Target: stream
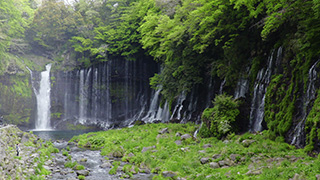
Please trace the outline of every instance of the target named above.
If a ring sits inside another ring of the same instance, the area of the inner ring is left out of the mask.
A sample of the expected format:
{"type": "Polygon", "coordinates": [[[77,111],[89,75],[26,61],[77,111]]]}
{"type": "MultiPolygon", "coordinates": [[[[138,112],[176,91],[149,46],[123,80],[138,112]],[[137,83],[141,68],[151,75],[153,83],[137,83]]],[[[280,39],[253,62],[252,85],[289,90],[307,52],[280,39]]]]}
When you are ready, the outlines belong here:
{"type": "MultiPolygon", "coordinates": [[[[53,143],[55,147],[59,149],[59,153],[52,154],[54,157],[51,162],[47,162],[44,167],[52,172],[46,179],[54,180],[65,179],[74,180],[72,179],[77,179],[78,175],[84,175],[86,180],[110,180],[123,179],[124,172],[120,170],[126,163],[122,161],[115,175],[110,175],[109,172],[112,168],[112,162],[118,160],[116,161],[121,161],[121,159],[117,159],[110,157],[105,156],[101,156],[99,150],[91,150],[80,148],[76,146],[72,143],[68,143],[67,141],[58,140],[53,143]],[[68,160],[67,156],[64,156],[62,152],[67,149],[68,145],[70,150],[68,153],[71,157],[72,162],[76,161],[79,164],[84,166],[85,170],[74,170],[70,168],[66,168],[65,164],[68,160]]],[[[130,179],[139,180],[151,180],[154,175],[150,173],[149,174],[143,173],[138,173],[133,175],[130,179]]]]}

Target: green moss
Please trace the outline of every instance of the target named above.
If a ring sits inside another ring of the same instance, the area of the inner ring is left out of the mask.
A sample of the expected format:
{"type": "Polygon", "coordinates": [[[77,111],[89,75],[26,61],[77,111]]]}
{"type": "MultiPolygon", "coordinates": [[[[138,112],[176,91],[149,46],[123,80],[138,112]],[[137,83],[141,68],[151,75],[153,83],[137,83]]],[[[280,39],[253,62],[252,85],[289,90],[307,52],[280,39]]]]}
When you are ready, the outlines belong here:
{"type": "Polygon", "coordinates": [[[267,124],[269,130],[273,132],[276,136],[281,135],[279,136],[284,136],[290,128],[292,124],[292,118],[295,110],[295,106],[296,96],[293,90],[298,87],[295,83],[294,79],[288,80],[284,75],[280,74],[278,75],[273,75],[270,83],[267,89],[265,103],[265,120],[267,124]]]}
{"type": "Polygon", "coordinates": [[[320,111],[320,97],[319,95],[320,91],[318,91],[317,99],[315,101],[312,108],[307,117],[305,125],[306,137],[306,144],[305,151],[307,152],[311,152],[315,147],[315,142],[320,140],[320,131],[319,127],[320,111]]]}

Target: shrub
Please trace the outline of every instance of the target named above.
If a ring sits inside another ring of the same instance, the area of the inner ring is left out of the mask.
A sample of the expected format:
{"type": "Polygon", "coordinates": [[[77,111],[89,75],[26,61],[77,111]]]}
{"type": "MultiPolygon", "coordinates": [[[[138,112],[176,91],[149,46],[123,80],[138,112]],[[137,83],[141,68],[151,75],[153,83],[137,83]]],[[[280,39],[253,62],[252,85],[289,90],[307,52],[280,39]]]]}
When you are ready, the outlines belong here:
{"type": "Polygon", "coordinates": [[[238,101],[234,100],[232,97],[225,94],[221,94],[221,95],[216,96],[213,103],[215,107],[211,108],[206,108],[203,113],[201,118],[203,123],[201,128],[199,132],[200,136],[205,137],[215,137],[220,138],[226,136],[228,133],[232,133],[236,131],[236,127],[234,123],[239,113],[238,107],[239,105],[238,101]]]}

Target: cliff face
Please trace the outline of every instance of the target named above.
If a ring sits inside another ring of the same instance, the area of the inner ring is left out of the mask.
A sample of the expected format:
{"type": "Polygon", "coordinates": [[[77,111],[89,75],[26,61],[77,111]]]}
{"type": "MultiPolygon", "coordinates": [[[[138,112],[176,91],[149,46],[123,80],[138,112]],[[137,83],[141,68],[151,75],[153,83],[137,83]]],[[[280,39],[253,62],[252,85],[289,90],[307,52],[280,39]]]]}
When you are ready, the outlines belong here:
{"type": "MultiPolygon", "coordinates": [[[[194,86],[190,92],[183,92],[171,102],[164,101],[161,95],[162,86],[157,90],[152,90],[149,85],[149,78],[159,71],[158,65],[151,60],[126,61],[117,59],[72,71],[58,71],[53,63],[53,70],[50,74],[51,92],[50,113],[51,127],[61,129],[77,129],[92,126],[104,129],[127,126],[137,121],[152,122],[166,122],[170,121],[186,123],[190,121],[200,123],[200,117],[203,110],[207,107],[212,106],[211,102],[216,94],[227,93],[242,101],[241,112],[238,121],[241,131],[250,131],[254,132],[268,129],[272,137],[282,136],[286,138],[287,142],[300,147],[307,145],[312,149],[317,141],[317,133],[318,129],[317,116],[319,102],[317,93],[319,88],[319,64],[317,59],[307,60],[289,55],[284,46],[272,50],[259,60],[251,58],[251,65],[244,70],[240,72],[236,81],[230,84],[223,79],[204,73],[203,83],[194,86]]],[[[31,75],[25,72],[16,71],[11,74],[7,73],[0,76],[0,113],[4,122],[16,124],[21,128],[30,129],[34,128],[37,111],[35,94],[32,90],[39,89],[40,83],[40,71],[30,71],[31,75]]]]}
{"type": "Polygon", "coordinates": [[[33,118],[35,103],[34,99],[31,85],[29,80],[30,76],[28,73],[22,75],[12,74],[5,74],[0,77],[0,111],[1,119],[7,123],[16,124],[23,128],[28,128],[34,124],[33,118]]]}

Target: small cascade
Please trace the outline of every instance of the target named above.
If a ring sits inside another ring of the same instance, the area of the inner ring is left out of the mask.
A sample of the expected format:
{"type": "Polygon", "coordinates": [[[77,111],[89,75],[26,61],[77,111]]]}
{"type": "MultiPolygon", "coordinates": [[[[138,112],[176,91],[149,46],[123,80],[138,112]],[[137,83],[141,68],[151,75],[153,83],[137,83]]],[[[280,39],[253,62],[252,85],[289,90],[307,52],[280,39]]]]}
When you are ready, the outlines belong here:
{"type": "Polygon", "coordinates": [[[210,76],[209,85],[207,89],[207,95],[206,102],[206,106],[205,106],[206,108],[210,106],[212,102],[212,97],[214,96],[213,91],[214,93],[214,81],[212,76],[210,76]]]}
{"type": "Polygon", "coordinates": [[[264,114],[265,96],[266,91],[271,79],[272,72],[274,51],[273,50],[271,54],[268,58],[268,65],[266,69],[262,69],[258,72],[256,80],[254,86],[253,96],[251,105],[250,118],[250,130],[253,132],[261,131],[262,129],[262,122],[264,118],[264,114]]]}
{"type": "Polygon", "coordinates": [[[185,92],[182,92],[180,96],[179,96],[175,107],[170,118],[171,119],[176,119],[181,120],[182,116],[181,118],[181,112],[183,108],[183,103],[186,99],[186,95],[185,92]]]}
{"type": "Polygon", "coordinates": [[[219,94],[222,94],[223,93],[223,89],[226,83],[226,78],[224,78],[224,79],[221,83],[219,91],[219,94]]]}
{"type": "Polygon", "coordinates": [[[160,120],[155,118],[157,118],[157,114],[159,105],[159,101],[161,89],[160,87],[154,94],[149,108],[148,112],[146,116],[142,118],[143,121],[148,122],[154,122],[156,120],[160,120]]]}
{"type": "MultiPolygon", "coordinates": [[[[142,118],[142,121],[150,123],[157,121],[166,122],[170,121],[169,120],[170,113],[169,112],[168,103],[166,102],[162,109],[160,106],[160,93],[162,89],[160,88],[154,92],[153,95],[147,114],[142,118]]],[[[145,106],[143,106],[141,111],[140,112],[138,118],[143,113],[144,109],[145,106]]],[[[137,117],[136,119],[138,119],[137,117]]]]}
{"type": "Polygon", "coordinates": [[[39,91],[36,91],[35,93],[37,101],[37,115],[36,124],[35,126],[36,130],[46,130],[51,129],[50,122],[50,115],[51,117],[50,108],[50,102],[51,104],[50,97],[51,88],[50,79],[50,74],[51,64],[47,64],[49,65],[46,65],[46,71],[41,72],[41,77],[39,91]]]}
{"type": "Polygon", "coordinates": [[[314,63],[310,69],[309,68],[308,83],[308,87],[305,95],[303,98],[303,105],[304,103],[302,114],[302,120],[298,123],[293,132],[293,138],[291,142],[292,145],[296,145],[298,146],[302,144],[305,138],[305,130],[304,132],[305,126],[305,122],[309,113],[310,109],[310,102],[315,99],[316,95],[316,90],[315,85],[317,78],[317,72],[316,67],[320,60],[318,60],[315,64],[314,63]]]}
{"type": "Polygon", "coordinates": [[[236,90],[235,88],[234,98],[237,99],[242,97],[246,97],[246,93],[248,92],[249,88],[249,83],[248,79],[241,77],[237,83],[236,90]]]}

